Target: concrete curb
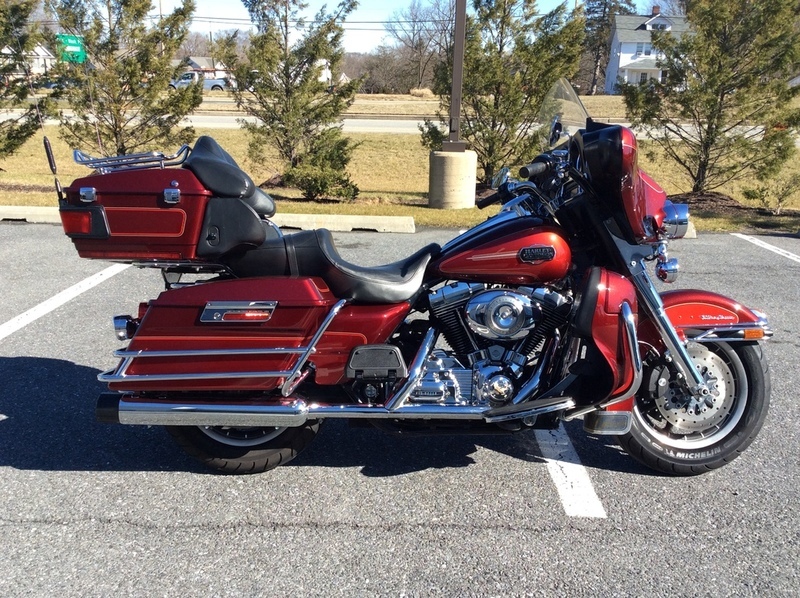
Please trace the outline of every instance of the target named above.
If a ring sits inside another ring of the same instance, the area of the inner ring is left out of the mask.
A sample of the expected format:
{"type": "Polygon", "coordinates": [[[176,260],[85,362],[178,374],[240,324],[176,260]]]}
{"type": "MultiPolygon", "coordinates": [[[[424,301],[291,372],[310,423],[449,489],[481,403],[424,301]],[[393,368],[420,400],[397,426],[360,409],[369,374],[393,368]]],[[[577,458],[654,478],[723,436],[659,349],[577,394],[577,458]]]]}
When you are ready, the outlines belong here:
{"type": "MultiPolygon", "coordinates": [[[[415,225],[413,217],[388,216],[331,215],[313,214],[278,214],[271,220],[281,227],[309,230],[319,228],[326,228],[332,231],[347,232],[354,230],[370,230],[379,232],[410,233],[415,233],[415,225]]],[[[33,223],[44,223],[57,224],[61,223],[57,207],[0,206],[0,220],[15,220],[33,223]]]]}
{"type": "Polygon", "coordinates": [[[61,224],[58,208],[54,207],[11,206],[0,206],[0,220],[18,220],[33,223],[42,223],[61,224]]]}

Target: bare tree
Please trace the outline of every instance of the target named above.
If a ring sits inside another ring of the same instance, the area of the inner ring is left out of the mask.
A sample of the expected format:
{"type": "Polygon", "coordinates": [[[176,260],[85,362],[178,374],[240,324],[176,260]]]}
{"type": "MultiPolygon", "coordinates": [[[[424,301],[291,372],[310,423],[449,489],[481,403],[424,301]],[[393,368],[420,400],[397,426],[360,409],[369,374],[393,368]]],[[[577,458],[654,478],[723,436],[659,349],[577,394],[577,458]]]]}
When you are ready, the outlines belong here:
{"type": "Polygon", "coordinates": [[[176,58],[181,59],[187,58],[193,56],[209,56],[211,43],[208,35],[197,32],[190,32],[180,47],[176,54],[176,58]]]}
{"type": "Polygon", "coordinates": [[[686,14],[686,10],[687,0],[665,0],[656,4],[660,7],[661,13],[667,16],[682,16],[686,14]]]}
{"type": "Polygon", "coordinates": [[[435,30],[432,24],[432,10],[430,6],[424,6],[420,0],[413,0],[407,8],[394,12],[391,19],[386,25],[386,31],[395,41],[403,56],[409,78],[409,88],[415,88],[426,87],[431,81],[438,50],[435,40],[435,30]]]}
{"type": "Polygon", "coordinates": [[[402,74],[402,58],[397,48],[388,46],[381,46],[365,57],[364,68],[367,74],[361,89],[366,93],[400,93],[408,90],[408,85],[402,74]]]}
{"type": "Polygon", "coordinates": [[[455,24],[455,0],[430,0],[429,12],[430,24],[432,32],[432,39],[434,44],[440,61],[445,61],[449,48],[453,45],[455,24]]]}

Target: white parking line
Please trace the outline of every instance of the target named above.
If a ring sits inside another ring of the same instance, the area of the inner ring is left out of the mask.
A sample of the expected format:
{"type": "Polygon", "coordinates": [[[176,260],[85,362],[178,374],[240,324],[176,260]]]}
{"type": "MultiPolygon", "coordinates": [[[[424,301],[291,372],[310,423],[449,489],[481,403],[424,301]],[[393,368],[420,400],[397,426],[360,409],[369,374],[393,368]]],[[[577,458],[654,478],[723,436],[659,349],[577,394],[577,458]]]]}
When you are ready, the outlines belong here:
{"type": "Polygon", "coordinates": [[[731,235],[754,244],[758,246],[773,252],[786,258],[794,261],[800,263],[800,256],[797,255],[765,242],[757,238],[751,236],[738,233],[731,233],[731,235]]]}
{"type": "Polygon", "coordinates": [[[34,321],[59,307],[88,290],[129,267],[129,264],[115,264],[102,271],[81,281],[37,305],[25,312],[0,325],[0,341],[34,321]]]}
{"type": "Polygon", "coordinates": [[[560,425],[557,430],[534,430],[536,440],[543,458],[546,460],[548,470],[556,487],[566,514],[571,517],[598,518],[607,518],[606,512],[593,487],[591,481],[576,452],[564,428],[560,425]]]}

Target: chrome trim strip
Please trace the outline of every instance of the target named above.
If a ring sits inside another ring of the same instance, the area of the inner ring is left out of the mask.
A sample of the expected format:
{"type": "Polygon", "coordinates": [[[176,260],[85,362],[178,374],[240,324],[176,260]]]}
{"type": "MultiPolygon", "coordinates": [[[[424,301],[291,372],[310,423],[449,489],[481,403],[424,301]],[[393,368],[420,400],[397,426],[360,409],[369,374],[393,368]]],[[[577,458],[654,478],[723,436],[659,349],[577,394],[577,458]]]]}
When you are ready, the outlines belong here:
{"type": "Polygon", "coordinates": [[[155,357],[194,357],[228,355],[258,355],[281,354],[301,354],[307,352],[307,347],[298,347],[296,348],[263,348],[241,349],[226,349],[192,350],[148,351],[142,350],[138,351],[118,350],[114,352],[114,355],[120,357],[148,358],[155,357]]]}
{"type": "MultiPolygon", "coordinates": [[[[138,382],[188,381],[224,379],[263,378],[282,378],[290,375],[293,371],[252,371],[250,372],[221,372],[199,373],[173,374],[164,374],[128,375],[123,372],[117,373],[109,376],[105,373],[99,374],[97,378],[100,382],[110,383],[123,381],[127,383],[138,382]]],[[[123,370],[127,370],[126,366],[123,370]]]]}

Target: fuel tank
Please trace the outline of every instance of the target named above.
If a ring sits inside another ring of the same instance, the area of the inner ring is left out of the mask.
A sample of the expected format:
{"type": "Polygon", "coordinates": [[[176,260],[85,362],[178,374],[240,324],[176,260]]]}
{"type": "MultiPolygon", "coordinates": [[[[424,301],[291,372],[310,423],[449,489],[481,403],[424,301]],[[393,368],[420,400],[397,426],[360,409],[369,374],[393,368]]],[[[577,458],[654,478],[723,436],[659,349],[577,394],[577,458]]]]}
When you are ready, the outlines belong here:
{"type": "Polygon", "coordinates": [[[460,280],[473,280],[490,283],[507,284],[530,284],[551,282],[563,278],[568,273],[571,263],[571,252],[568,242],[559,228],[543,226],[540,219],[533,217],[521,217],[515,216],[504,219],[502,213],[461,235],[446,245],[438,257],[429,267],[429,272],[447,279],[460,280]]]}

